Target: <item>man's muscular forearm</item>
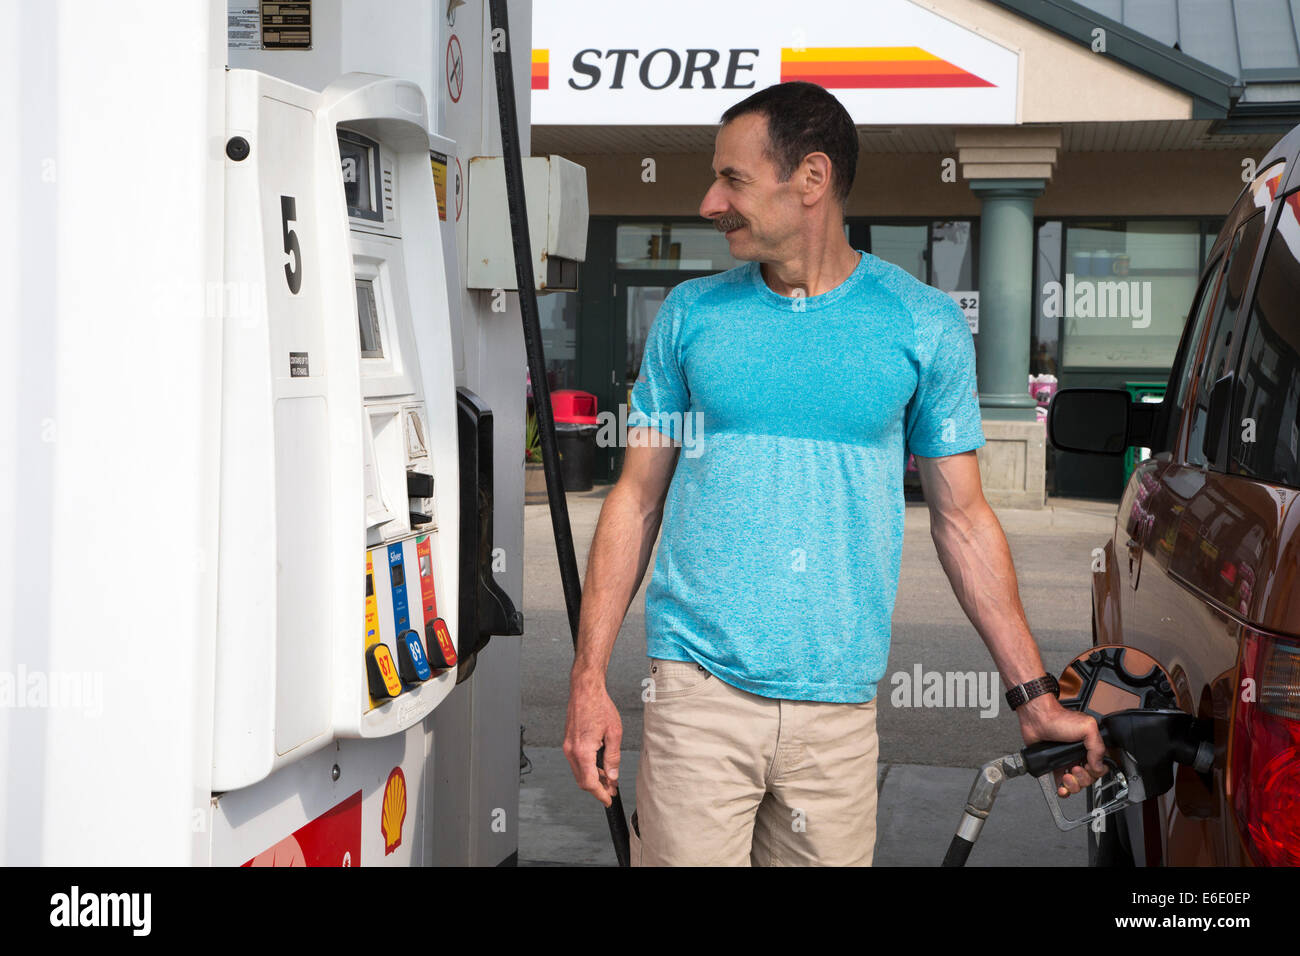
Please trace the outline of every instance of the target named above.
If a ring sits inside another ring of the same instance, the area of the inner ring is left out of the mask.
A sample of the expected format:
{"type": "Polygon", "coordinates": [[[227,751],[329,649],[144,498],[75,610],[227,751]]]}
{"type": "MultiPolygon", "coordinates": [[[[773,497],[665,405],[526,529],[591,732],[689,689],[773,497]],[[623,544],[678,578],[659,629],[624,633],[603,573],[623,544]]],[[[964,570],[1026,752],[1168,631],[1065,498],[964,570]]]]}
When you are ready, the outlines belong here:
{"type": "MultiPolygon", "coordinates": [[[[987,503],[979,502],[939,520],[931,530],[941,562],[964,611],[976,627],[989,650],[1008,688],[1045,674],[1038,648],[1029,630],[1019,594],[1011,554],[1001,525],[987,503]]],[[[1044,693],[1018,708],[1016,713],[1027,744],[1040,740],[1086,740],[1089,757],[1066,774],[1057,773],[1058,796],[1079,792],[1103,775],[1101,739],[1093,718],[1063,709],[1054,695],[1044,693]]]]}
{"type": "Polygon", "coordinates": [[[982,501],[957,514],[934,519],[931,532],[939,558],[961,606],[988,648],[1008,688],[1045,674],[1037,645],[1030,632],[1019,594],[1014,566],[1005,535],[992,509],[982,501]]]}
{"type": "Polygon", "coordinates": [[[602,685],[621,624],[645,574],[659,529],[662,516],[662,509],[644,510],[635,497],[615,487],[608,495],[602,508],[590,551],[584,586],[577,647],[571,677],[574,682],[594,680],[602,685]]]}

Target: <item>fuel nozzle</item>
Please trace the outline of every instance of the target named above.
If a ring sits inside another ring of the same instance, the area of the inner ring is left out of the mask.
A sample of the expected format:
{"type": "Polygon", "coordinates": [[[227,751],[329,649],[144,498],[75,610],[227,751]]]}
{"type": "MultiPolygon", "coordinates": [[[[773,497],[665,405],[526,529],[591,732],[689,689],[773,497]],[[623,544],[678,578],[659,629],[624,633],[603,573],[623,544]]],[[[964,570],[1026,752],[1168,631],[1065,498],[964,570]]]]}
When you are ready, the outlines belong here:
{"type": "Polygon", "coordinates": [[[1054,771],[1087,764],[1086,748],[1082,742],[1064,743],[1043,742],[1025,748],[1021,753],[1027,773],[1038,778],[1058,829],[1068,831],[1167,791],[1173,786],[1173,767],[1176,762],[1204,773],[1213,765],[1214,751],[1211,724],[1176,709],[1129,709],[1108,714],[1099,721],[1099,729],[1107,751],[1106,763],[1110,770],[1094,787],[1098,805],[1080,817],[1068,817],[1063,812],[1053,776],[1054,771]]]}
{"type": "Polygon", "coordinates": [[[1153,657],[1132,647],[1111,644],[1091,647],[1072,660],[1059,679],[1061,706],[1094,717],[1106,749],[1107,773],[1090,788],[1095,806],[1079,818],[1066,817],[1057,794],[1053,771],[1087,765],[1087,754],[1084,742],[1041,742],[986,763],[978,773],[943,865],[962,867],[990,811],[1003,780],[1026,774],[1037,777],[1058,829],[1068,831],[1170,790],[1173,784],[1173,765],[1177,763],[1206,773],[1213,764],[1212,724],[1176,708],[1176,697],[1168,674],[1153,657]]]}

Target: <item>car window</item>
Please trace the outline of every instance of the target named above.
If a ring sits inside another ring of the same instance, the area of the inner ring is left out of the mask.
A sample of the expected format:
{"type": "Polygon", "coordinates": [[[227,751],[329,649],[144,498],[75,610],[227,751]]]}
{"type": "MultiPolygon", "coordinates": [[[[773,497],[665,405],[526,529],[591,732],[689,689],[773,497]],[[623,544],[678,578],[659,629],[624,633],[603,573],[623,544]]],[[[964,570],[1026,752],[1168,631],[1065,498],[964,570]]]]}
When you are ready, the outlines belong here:
{"type": "Polygon", "coordinates": [[[1182,409],[1188,386],[1200,358],[1199,349],[1207,319],[1221,284],[1224,264],[1222,258],[1207,268],[1196,296],[1190,320],[1185,327],[1173,367],[1169,387],[1158,414],[1156,434],[1164,437],[1152,450],[1157,453],[1174,449],[1176,444],[1182,409]]]}
{"type": "Polygon", "coordinates": [[[1188,464],[1207,466],[1204,449],[1205,433],[1213,384],[1229,371],[1235,326],[1265,222],[1265,216],[1262,209],[1239,228],[1233,239],[1227,259],[1222,287],[1213,306],[1209,338],[1192,387],[1195,391],[1190,413],[1191,418],[1185,457],[1188,464]]]}
{"type": "Polygon", "coordinates": [[[1286,196],[1267,250],[1245,334],[1238,374],[1241,400],[1240,414],[1232,416],[1237,427],[1230,428],[1230,471],[1267,481],[1300,488],[1300,466],[1296,465],[1300,447],[1300,319],[1297,312],[1300,289],[1300,190],[1286,196]]]}

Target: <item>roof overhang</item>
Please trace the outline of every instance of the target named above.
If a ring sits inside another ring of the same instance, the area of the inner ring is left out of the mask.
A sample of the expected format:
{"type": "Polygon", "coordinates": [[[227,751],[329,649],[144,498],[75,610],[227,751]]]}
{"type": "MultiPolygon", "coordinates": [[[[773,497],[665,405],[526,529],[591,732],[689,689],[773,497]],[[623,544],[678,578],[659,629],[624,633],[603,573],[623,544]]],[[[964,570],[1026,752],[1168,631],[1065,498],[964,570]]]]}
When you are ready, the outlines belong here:
{"type": "Polygon", "coordinates": [[[1091,50],[1096,42],[1098,28],[1104,31],[1104,55],[1192,97],[1192,119],[1223,119],[1227,117],[1240,90],[1234,77],[1070,0],[987,0],[1026,20],[1036,23],[1091,50]]]}

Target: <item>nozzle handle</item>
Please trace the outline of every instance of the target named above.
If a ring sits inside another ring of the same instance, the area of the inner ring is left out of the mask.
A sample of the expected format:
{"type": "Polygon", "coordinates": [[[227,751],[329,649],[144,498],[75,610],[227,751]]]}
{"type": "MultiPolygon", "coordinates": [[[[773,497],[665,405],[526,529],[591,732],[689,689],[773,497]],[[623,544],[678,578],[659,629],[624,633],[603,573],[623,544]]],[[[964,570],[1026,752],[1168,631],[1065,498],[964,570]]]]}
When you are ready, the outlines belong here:
{"type": "MultiPolygon", "coordinates": [[[[1065,742],[1041,741],[1023,749],[1020,753],[1025,765],[1026,772],[1035,777],[1060,769],[1067,769],[1074,765],[1087,767],[1087,750],[1084,741],[1065,742]]],[[[1104,744],[1108,749],[1116,742],[1108,722],[1109,715],[1099,722],[1099,730],[1104,744]]]]}
{"type": "Polygon", "coordinates": [[[1074,766],[1087,766],[1087,751],[1084,742],[1080,741],[1065,743],[1049,741],[1042,741],[1024,748],[1021,753],[1027,772],[1034,777],[1040,777],[1047,773],[1060,769],[1067,769],[1074,766]]]}

